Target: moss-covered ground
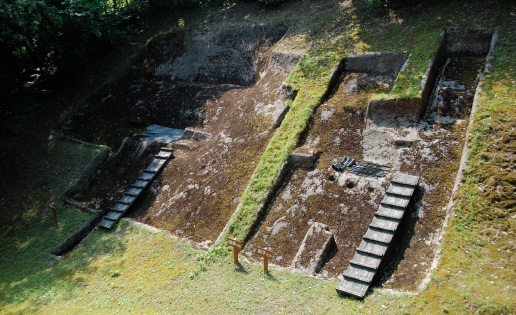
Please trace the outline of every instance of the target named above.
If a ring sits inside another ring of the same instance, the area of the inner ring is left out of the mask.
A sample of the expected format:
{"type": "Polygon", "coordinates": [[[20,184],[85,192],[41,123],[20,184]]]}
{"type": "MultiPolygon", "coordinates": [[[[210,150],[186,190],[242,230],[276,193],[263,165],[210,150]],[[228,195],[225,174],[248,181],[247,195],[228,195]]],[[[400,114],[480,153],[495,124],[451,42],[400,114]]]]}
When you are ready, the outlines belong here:
{"type": "MultiPolygon", "coordinates": [[[[468,163],[454,212],[447,225],[438,266],[432,273],[430,284],[417,295],[401,295],[375,289],[363,302],[339,296],[333,291],[338,282],[317,280],[273,268],[268,276],[263,276],[260,265],[244,263],[236,268],[226,251],[200,252],[161,233],[153,233],[123,222],[115,231],[108,233],[98,231],[60,262],[46,261],[46,253],[70,232],[88,219],[89,215],[58,205],[62,214],[59,226],[52,226],[52,221],[42,216],[30,217],[32,203],[13,198],[20,223],[2,229],[0,271],[0,313],[10,314],[41,313],[218,313],[370,313],[419,314],[456,313],[511,314],[516,312],[516,236],[515,180],[516,106],[516,6],[508,1],[463,2],[459,1],[440,2],[434,5],[428,2],[409,8],[386,12],[372,11],[351,1],[325,2],[328,19],[312,24],[305,20],[294,28],[290,42],[284,42],[285,49],[311,48],[291,80],[301,89],[292,110],[270,143],[254,176],[244,204],[251,212],[260,201],[288,151],[293,147],[325,90],[332,66],[345,54],[364,51],[408,50],[413,54],[405,85],[398,85],[394,93],[413,95],[419,88],[421,77],[434,51],[441,30],[449,27],[496,28],[500,34],[491,71],[481,82],[483,87],[471,132],[468,163]]],[[[67,186],[54,184],[66,175],[74,178],[84,161],[70,155],[60,165],[72,167],[65,175],[53,170],[59,178],[30,188],[40,206],[48,201],[48,186],[56,196],[67,186]]],[[[317,1],[296,1],[271,10],[270,15],[296,6],[308,12],[317,1]]],[[[231,10],[245,13],[245,3],[225,10],[219,16],[231,15],[231,10]]],[[[246,225],[244,221],[231,232],[236,235],[245,231],[246,225]]],[[[90,156],[95,152],[74,145],[74,149],[90,156]]],[[[9,211],[9,206],[2,203],[2,212],[9,211]]],[[[8,194],[14,192],[11,187],[3,187],[8,194]]],[[[51,170],[43,169],[35,171],[47,174],[51,170]]]]}

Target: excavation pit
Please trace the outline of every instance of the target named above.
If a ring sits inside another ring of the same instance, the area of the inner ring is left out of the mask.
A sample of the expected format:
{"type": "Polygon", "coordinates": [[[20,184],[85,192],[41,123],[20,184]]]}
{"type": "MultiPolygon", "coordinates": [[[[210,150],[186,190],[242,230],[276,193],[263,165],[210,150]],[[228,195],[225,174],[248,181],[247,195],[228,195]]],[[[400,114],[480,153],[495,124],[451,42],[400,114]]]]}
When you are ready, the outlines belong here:
{"type": "MultiPolygon", "coordinates": [[[[102,141],[116,148],[126,134],[142,133],[149,124],[184,130],[182,138],[169,144],[174,150],[174,159],[169,162],[147,191],[127,214],[132,218],[169,231],[176,235],[208,246],[216,240],[235,208],[270,138],[288,111],[288,102],[294,95],[282,98],[284,80],[303,55],[274,51],[273,45],[287,31],[284,25],[265,24],[254,26],[232,27],[199,36],[192,34],[192,40],[182,40],[188,36],[173,34],[154,41],[147,49],[139,64],[127,75],[92,98],[91,105],[80,112],[62,128],[70,133],[87,141],[102,141]],[[198,74],[186,73],[185,62],[196,56],[201,65],[191,68],[198,74]],[[240,73],[246,77],[229,77],[227,73],[240,73]],[[205,51],[200,48],[207,44],[211,47],[205,51]],[[230,55],[232,63],[228,60],[224,61],[230,55]],[[218,66],[231,68],[209,68],[218,66]],[[205,58],[198,54],[208,54],[205,58]]],[[[103,209],[115,201],[124,188],[122,184],[114,184],[103,192],[90,190],[87,196],[76,196],[80,201],[103,209]]],[[[142,169],[136,167],[130,171],[137,175],[142,169]]]]}
{"type": "MultiPolygon", "coordinates": [[[[439,244],[437,239],[446,215],[446,207],[460,162],[469,111],[453,112],[461,115],[450,124],[437,121],[420,120],[424,112],[432,112],[438,117],[438,110],[434,107],[397,100],[388,100],[377,105],[388,105],[382,109],[392,113],[401,110],[393,119],[383,116],[380,111],[373,113],[370,100],[373,93],[384,93],[390,90],[396,78],[396,73],[373,73],[365,67],[362,73],[347,73],[344,60],[336,71],[343,73],[335,80],[337,88],[328,94],[330,98],[318,107],[313,125],[303,146],[316,148],[323,152],[315,169],[311,170],[294,170],[282,187],[267,210],[252,238],[246,247],[246,253],[251,259],[257,247],[272,247],[277,254],[273,262],[284,267],[290,266],[303,241],[303,237],[315,221],[326,225],[333,232],[338,252],[320,271],[318,275],[324,278],[339,278],[341,273],[347,268],[380,203],[395,171],[422,177],[420,184],[425,193],[416,196],[417,211],[410,208],[401,227],[408,230],[399,232],[406,237],[396,238],[389,256],[390,263],[383,264],[376,281],[385,287],[407,290],[416,290],[433,261],[435,251],[439,244]],[[332,163],[341,159],[343,155],[359,160],[390,166],[392,170],[385,178],[367,178],[344,172],[339,174],[331,169],[332,163]],[[388,101],[403,105],[389,108],[388,101]]],[[[467,45],[453,45],[456,32],[466,41],[467,36],[461,31],[450,31],[447,36],[448,44],[439,46],[441,53],[447,49],[467,61],[443,72],[456,75],[464,82],[471,82],[468,88],[474,95],[479,74],[483,71],[486,43],[472,44],[480,53],[466,53],[467,45]],[[460,67],[469,63],[470,67],[460,67]]],[[[445,60],[438,56],[432,65],[438,87],[443,80],[436,75],[447,59],[458,57],[444,54],[445,60]]],[[[464,108],[470,108],[474,97],[464,98],[464,108]]],[[[490,43],[491,37],[474,35],[476,39],[490,43]]],[[[423,84],[429,91],[433,89],[434,83],[427,80],[423,84]]],[[[447,93],[457,89],[458,85],[447,85],[447,93]]],[[[397,70],[402,69],[403,61],[398,61],[397,70]]],[[[445,99],[453,94],[441,93],[445,99]]]]}

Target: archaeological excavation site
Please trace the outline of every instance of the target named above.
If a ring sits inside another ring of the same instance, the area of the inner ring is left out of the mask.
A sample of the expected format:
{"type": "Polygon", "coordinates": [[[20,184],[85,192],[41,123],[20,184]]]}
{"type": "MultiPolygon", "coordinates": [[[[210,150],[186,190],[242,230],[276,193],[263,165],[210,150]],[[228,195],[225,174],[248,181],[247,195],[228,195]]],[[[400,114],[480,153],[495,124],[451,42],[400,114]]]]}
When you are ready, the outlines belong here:
{"type": "Polygon", "coordinates": [[[372,286],[412,292],[426,285],[428,275],[434,266],[464,164],[468,131],[480,88],[479,81],[489,67],[498,34],[494,30],[447,29],[442,32],[415,97],[400,96],[391,91],[399,90],[413,56],[411,51],[384,51],[346,55],[335,63],[322,97],[308,110],[301,110],[303,89],[292,80],[292,73],[303,67],[304,53],[282,50],[281,43],[291,30],[286,22],[228,26],[223,28],[199,31],[176,31],[155,37],[108,81],[84,102],[67,113],[56,125],[55,134],[87,143],[102,144],[97,154],[63,196],[67,202],[95,214],[90,222],[50,252],[58,257],[69,251],[94,229],[108,233],[116,228],[121,219],[152,226],[207,251],[225,244],[229,236],[245,243],[240,256],[255,264],[262,263],[257,248],[266,248],[273,252],[272,267],[326,280],[338,280],[337,292],[363,299],[372,286]],[[281,137],[294,139],[285,156],[270,153],[281,137]],[[308,119],[294,129],[297,134],[288,135],[285,126],[303,111],[308,119]],[[272,173],[272,178],[259,182],[263,173],[272,173]],[[248,221],[239,219],[251,208],[248,221]],[[258,200],[252,208],[249,200],[258,200]]]}

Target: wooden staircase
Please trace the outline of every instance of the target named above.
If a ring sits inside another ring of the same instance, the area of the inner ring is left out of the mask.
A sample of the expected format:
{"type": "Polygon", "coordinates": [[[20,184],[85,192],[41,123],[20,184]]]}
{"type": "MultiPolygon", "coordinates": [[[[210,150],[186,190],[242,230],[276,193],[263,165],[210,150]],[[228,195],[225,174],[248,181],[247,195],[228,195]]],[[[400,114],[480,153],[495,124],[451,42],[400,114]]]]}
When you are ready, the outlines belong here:
{"type": "Polygon", "coordinates": [[[172,156],[173,152],[173,148],[168,148],[162,147],[159,153],[155,156],[153,160],[131,186],[102,219],[98,226],[108,229],[112,229],[143,191],[152,181],[172,156]]]}
{"type": "Polygon", "coordinates": [[[396,173],[387,192],[366,233],[347,269],[343,272],[343,279],[336,289],[339,292],[361,298],[365,296],[402,218],[419,181],[419,177],[400,173],[396,173]]]}

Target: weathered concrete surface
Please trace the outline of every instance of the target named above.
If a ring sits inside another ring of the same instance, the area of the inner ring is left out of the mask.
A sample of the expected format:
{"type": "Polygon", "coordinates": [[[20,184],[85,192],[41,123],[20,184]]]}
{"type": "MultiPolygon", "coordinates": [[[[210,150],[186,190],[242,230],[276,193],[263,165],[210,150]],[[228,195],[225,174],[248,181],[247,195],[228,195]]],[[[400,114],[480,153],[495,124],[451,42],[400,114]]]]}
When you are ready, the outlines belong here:
{"type": "Polygon", "coordinates": [[[408,53],[400,52],[387,52],[383,53],[376,53],[345,57],[344,64],[345,71],[350,72],[363,72],[373,74],[397,74],[400,70],[408,58],[408,53]]]}
{"type": "Polygon", "coordinates": [[[302,272],[310,274],[318,273],[320,270],[328,254],[333,246],[336,246],[333,233],[329,229],[327,225],[317,222],[315,222],[307,232],[299,249],[291,265],[290,269],[296,269],[302,272]]]}
{"type": "Polygon", "coordinates": [[[52,249],[47,257],[47,258],[52,259],[52,258],[57,259],[58,257],[63,255],[77,246],[83,239],[89,235],[101,220],[101,215],[97,214],[89,221],[81,227],[75,231],[69,236],[64,240],[52,249]]]}
{"type": "Polygon", "coordinates": [[[493,31],[491,30],[474,30],[454,29],[446,30],[446,54],[451,55],[485,56],[489,52],[493,31]]]}
{"type": "Polygon", "coordinates": [[[400,125],[404,122],[411,122],[413,123],[418,121],[424,112],[425,107],[421,99],[410,99],[391,98],[387,99],[373,100],[369,102],[366,114],[366,118],[370,119],[378,124],[385,120],[400,120],[400,125]]]}
{"type": "Polygon", "coordinates": [[[178,46],[169,59],[146,70],[157,78],[193,82],[228,84],[247,86],[254,84],[258,63],[256,56],[259,50],[272,45],[282,37],[287,30],[287,26],[271,23],[225,28],[216,32],[196,34],[182,46],[178,46]]]}
{"type": "Polygon", "coordinates": [[[183,135],[182,139],[189,139],[199,141],[207,141],[213,137],[212,133],[205,132],[191,128],[186,128],[183,135]]]}
{"type": "Polygon", "coordinates": [[[284,82],[281,87],[280,94],[280,99],[285,100],[294,100],[297,95],[298,91],[296,86],[292,84],[284,82]]]}
{"type": "Polygon", "coordinates": [[[309,170],[315,168],[320,155],[322,152],[316,149],[301,147],[303,148],[298,148],[292,152],[289,156],[288,161],[292,169],[305,169],[309,170]]]}

